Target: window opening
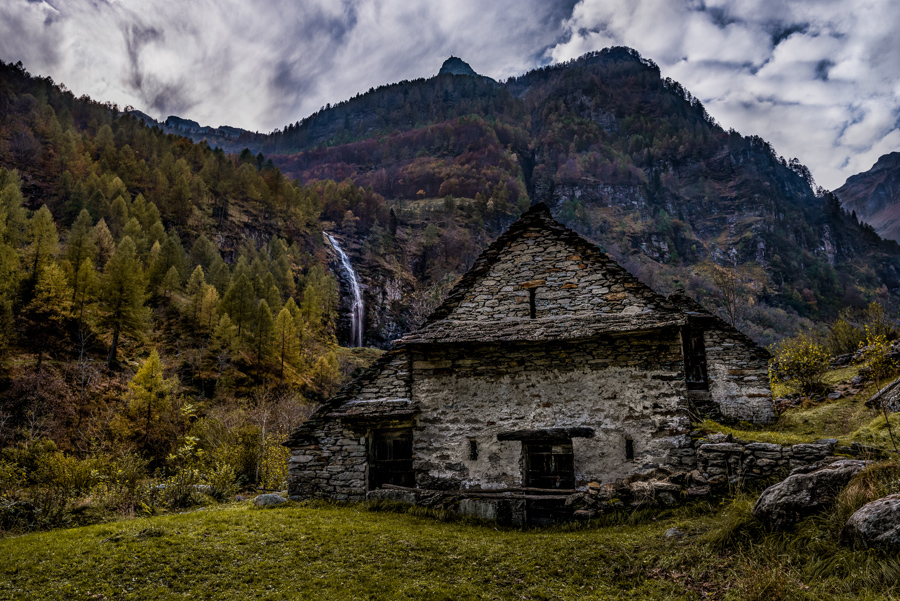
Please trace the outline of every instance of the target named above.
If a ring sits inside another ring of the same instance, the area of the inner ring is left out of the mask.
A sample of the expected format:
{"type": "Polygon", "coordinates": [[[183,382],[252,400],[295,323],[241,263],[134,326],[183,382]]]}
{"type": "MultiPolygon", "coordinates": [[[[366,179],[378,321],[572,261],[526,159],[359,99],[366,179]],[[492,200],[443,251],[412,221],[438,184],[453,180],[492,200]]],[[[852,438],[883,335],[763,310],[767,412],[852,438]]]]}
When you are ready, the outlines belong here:
{"type": "Polygon", "coordinates": [[[687,327],[683,329],[682,336],[685,373],[688,390],[708,390],[708,378],[704,339],[702,329],[687,327]]]}
{"type": "Polygon", "coordinates": [[[625,452],[627,460],[634,460],[634,450],[633,439],[630,437],[626,437],[625,442],[625,452]]]}
{"type": "Polygon", "coordinates": [[[415,486],[415,479],[412,464],[412,429],[403,429],[401,430],[375,430],[371,438],[370,450],[369,475],[370,489],[376,489],[388,484],[411,487],[415,486]]]}
{"type": "Polygon", "coordinates": [[[536,288],[531,288],[528,290],[529,294],[529,311],[530,311],[529,315],[532,320],[536,318],[536,288]]]}
{"type": "Polygon", "coordinates": [[[477,441],[473,439],[468,440],[469,446],[469,452],[468,454],[469,460],[473,460],[473,461],[478,459],[478,448],[477,441]]]}
{"type": "Polygon", "coordinates": [[[563,442],[532,442],[524,443],[525,453],[525,483],[527,487],[544,488],[573,489],[575,484],[574,459],[571,441],[563,442]]]}

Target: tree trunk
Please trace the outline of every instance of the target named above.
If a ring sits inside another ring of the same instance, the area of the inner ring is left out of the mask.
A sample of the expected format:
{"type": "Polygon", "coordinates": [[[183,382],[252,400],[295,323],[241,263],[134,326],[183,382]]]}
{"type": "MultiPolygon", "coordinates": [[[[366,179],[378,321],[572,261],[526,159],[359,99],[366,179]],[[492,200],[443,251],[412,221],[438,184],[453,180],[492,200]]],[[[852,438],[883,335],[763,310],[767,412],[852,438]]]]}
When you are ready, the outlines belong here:
{"type": "Polygon", "coordinates": [[[111,370],[116,365],[117,361],[116,362],[117,347],[119,336],[119,329],[117,326],[113,331],[113,335],[111,344],[107,360],[107,365],[111,370]]]}

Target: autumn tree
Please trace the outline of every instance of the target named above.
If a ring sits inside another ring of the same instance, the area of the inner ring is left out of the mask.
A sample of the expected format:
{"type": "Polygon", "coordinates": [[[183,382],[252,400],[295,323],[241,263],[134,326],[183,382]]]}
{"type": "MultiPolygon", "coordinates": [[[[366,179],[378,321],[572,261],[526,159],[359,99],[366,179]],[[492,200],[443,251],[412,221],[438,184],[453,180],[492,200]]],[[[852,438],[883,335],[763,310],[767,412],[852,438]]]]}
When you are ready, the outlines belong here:
{"type": "Polygon", "coordinates": [[[135,246],[131,238],[126,236],[120,243],[106,265],[102,280],[102,300],[104,312],[102,319],[104,325],[111,331],[112,339],[106,365],[113,367],[117,360],[116,355],[120,333],[135,334],[143,330],[145,315],[144,307],[145,293],[145,284],[140,262],[137,258],[135,246]]]}

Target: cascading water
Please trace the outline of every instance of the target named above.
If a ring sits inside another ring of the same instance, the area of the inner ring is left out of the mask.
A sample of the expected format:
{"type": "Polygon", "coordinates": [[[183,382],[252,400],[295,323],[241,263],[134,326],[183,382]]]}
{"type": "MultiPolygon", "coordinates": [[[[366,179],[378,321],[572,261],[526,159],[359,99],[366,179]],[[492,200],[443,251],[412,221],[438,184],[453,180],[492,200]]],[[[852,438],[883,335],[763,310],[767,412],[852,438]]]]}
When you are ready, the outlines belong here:
{"type": "Polygon", "coordinates": [[[341,247],[336,239],[328,233],[323,232],[326,237],[338,255],[342,269],[345,273],[350,286],[353,297],[350,316],[351,320],[351,332],[350,347],[359,347],[363,346],[363,322],[364,310],[362,294],[357,275],[352,266],[348,256],[341,247]]]}

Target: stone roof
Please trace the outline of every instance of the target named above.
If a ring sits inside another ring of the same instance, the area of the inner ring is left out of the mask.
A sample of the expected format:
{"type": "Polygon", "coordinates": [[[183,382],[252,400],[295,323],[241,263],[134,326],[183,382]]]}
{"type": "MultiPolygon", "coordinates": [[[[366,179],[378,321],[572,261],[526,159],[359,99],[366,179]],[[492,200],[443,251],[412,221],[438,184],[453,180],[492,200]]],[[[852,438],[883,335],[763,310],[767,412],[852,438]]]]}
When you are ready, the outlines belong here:
{"type": "Polygon", "coordinates": [[[520,318],[498,321],[468,321],[440,320],[425,326],[401,339],[401,344],[482,342],[543,341],[584,339],[603,334],[636,333],[685,324],[686,318],[668,313],[649,312],[642,314],[577,317],[552,317],[537,319],[520,318]]]}

